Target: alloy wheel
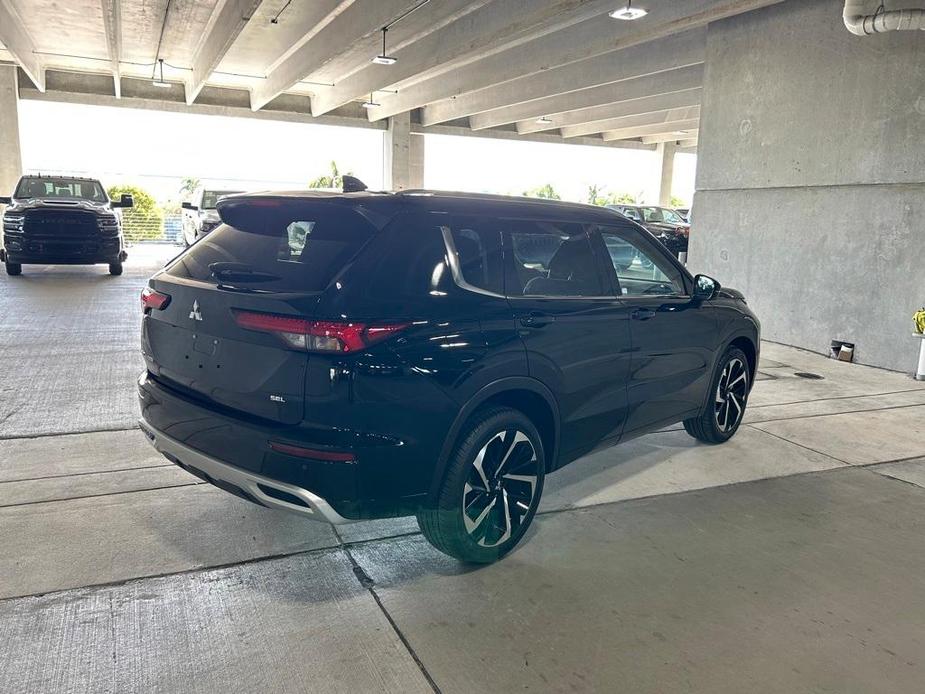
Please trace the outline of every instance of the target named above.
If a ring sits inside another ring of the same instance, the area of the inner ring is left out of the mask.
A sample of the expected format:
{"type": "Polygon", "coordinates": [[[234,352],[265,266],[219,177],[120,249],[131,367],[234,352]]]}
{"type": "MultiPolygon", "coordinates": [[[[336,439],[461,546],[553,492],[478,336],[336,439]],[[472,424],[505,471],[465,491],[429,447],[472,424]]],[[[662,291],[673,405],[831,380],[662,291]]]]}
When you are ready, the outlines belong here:
{"type": "Polygon", "coordinates": [[[738,358],[732,358],[727,363],[723,370],[718,383],[715,398],[715,419],[718,429],[724,433],[731,431],[739,424],[744,413],[746,401],[748,394],[748,370],[742,360],[738,358]]]}
{"type": "Polygon", "coordinates": [[[466,531],[478,544],[484,547],[498,546],[517,534],[532,508],[536,494],[539,471],[539,463],[533,444],[524,432],[512,429],[495,434],[480,450],[473,461],[463,491],[463,518],[466,531]]]}

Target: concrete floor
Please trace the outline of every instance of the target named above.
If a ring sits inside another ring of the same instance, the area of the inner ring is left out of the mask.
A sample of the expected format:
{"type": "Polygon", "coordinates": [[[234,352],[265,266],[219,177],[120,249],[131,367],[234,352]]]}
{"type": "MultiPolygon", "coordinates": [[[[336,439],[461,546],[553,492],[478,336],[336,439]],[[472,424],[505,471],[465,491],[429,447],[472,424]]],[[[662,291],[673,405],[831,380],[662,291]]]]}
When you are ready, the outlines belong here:
{"type": "Polygon", "coordinates": [[[913,692],[925,681],[925,385],[900,374],[840,363],[798,350],[767,343],[745,425],[731,442],[718,448],[699,445],[676,427],[585,458],[549,478],[540,516],[522,546],[500,564],[474,570],[432,551],[408,519],[332,527],[256,507],[201,483],[159,458],[135,429],[134,381],[141,367],[137,348],[138,292],[146,279],[173,249],[135,248],[124,276],[111,279],[102,268],[26,267],[23,277],[0,279],[0,689],[19,692],[244,691],[493,691],[913,692]],[[797,378],[798,370],[821,374],[823,381],[797,378]]]}

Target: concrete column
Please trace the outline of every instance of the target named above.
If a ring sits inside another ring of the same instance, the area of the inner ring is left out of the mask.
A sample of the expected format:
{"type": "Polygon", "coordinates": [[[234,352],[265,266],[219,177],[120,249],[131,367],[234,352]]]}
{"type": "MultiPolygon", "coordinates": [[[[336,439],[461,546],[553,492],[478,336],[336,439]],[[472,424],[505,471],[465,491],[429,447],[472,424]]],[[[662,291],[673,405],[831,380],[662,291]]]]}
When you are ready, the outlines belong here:
{"type": "Polygon", "coordinates": [[[11,65],[0,65],[0,195],[6,196],[11,194],[22,172],[22,167],[18,111],[18,94],[17,71],[16,67],[11,65]]]}
{"type": "Polygon", "coordinates": [[[673,142],[658,144],[658,152],[661,157],[661,170],[659,196],[659,205],[665,207],[670,206],[670,201],[672,193],[672,188],[674,172],[674,162],[677,145],[673,142]]]}
{"type": "Polygon", "coordinates": [[[384,176],[384,187],[388,190],[403,190],[411,187],[411,132],[410,111],[389,118],[388,128],[384,136],[384,154],[383,158],[384,176]]]}
{"type": "Polygon", "coordinates": [[[411,134],[410,141],[410,176],[409,187],[413,189],[419,189],[424,188],[425,154],[425,136],[421,134],[411,134]]]}

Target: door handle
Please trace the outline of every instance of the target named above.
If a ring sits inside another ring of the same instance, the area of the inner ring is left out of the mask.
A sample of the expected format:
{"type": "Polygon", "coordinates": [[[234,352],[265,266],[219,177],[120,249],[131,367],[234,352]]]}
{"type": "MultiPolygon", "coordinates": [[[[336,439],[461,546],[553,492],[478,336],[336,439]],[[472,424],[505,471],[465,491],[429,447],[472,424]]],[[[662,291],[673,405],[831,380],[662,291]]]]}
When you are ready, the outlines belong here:
{"type": "Polygon", "coordinates": [[[520,322],[523,326],[533,328],[540,328],[554,321],[554,317],[544,313],[536,311],[533,311],[526,315],[520,317],[520,322]]]}
{"type": "Polygon", "coordinates": [[[631,318],[635,320],[645,321],[655,317],[656,311],[650,309],[644,308],[638,308],[633,310],[631,314],[631,318]]]}

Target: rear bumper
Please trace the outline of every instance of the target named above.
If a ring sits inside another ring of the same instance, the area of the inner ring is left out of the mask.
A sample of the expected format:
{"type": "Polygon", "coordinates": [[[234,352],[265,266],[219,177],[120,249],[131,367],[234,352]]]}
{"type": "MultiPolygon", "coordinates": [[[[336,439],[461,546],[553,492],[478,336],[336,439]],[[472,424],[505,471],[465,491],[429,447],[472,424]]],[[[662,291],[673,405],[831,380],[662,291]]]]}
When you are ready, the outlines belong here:
{"type": "Polygon", "coordinates": [[[141,418],[139,425],[149,442],[171,462],[218,487],[264,506],[291,512],[315,520],[326,521],[333,524],[343,524],[353,522],[337,513],[326,500],[314,493],[300,487],[275,480],[241,469],[209,456],[168,436],[141,418]]]}

